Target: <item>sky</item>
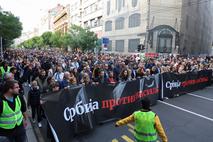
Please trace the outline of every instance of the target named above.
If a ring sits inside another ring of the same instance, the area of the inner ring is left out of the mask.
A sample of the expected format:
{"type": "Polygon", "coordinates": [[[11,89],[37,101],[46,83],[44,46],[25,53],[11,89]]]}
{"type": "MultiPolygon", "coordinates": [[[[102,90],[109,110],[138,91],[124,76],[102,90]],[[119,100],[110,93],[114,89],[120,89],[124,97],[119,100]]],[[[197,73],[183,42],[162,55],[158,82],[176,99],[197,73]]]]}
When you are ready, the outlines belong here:
{"type": "Polygon", "coordinates": [[[19,17],[23,25],[23,32],[32,31],[32,29],[38,25],[41,18],[42,12],[43,11],[50,9],[54,7],[58,4],[67,5],[70,0],[0,0],[0,4],[1,8],[5,11],[11,11],[15,16],[19,17]]]}

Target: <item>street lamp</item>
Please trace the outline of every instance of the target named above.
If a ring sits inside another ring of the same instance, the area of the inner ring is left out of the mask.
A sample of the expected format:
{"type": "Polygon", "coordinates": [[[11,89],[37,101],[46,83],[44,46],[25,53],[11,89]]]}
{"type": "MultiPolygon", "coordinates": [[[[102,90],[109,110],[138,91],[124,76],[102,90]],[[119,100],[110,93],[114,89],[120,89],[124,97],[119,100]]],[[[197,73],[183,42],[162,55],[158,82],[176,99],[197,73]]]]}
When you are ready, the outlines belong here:
{"type": "MultiPolygon", "coordinates": [[[[3,59],[3,48],[2,39],[2,35],[0,35],[0,47],[1,55],[1,59],[3,59]]],[[[0,20],[0,25],[1,27],[2,23],[0,20]]],[[[2,34],[1,32],[0,34],[2,34]]]]}

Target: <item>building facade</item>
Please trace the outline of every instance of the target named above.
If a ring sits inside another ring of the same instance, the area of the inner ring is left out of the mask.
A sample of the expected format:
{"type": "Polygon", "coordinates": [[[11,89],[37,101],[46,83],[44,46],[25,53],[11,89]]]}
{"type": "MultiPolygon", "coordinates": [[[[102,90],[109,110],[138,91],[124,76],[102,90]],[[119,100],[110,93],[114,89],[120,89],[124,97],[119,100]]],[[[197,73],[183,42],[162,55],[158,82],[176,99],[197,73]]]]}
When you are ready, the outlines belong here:
{"type": "Polygon", "coordinates": [[[211,49],[213,28],[213,1],[211,0],[205,0],[207,1],[201,0],[194,1],[192,0],[184,0],[182,6],[182,20],[180,34],[180,53],[183,54],[203,55],[211,53],[211,49]]]}
{"type": "Polygon", "coordinates": [[[96,33],[98,38],[101,38],[103,35],[102,28],[103,30],[103,1],[105,0],[82,0],[82,25],[84,28],[88,28],[92,31],[96,33]]]}
{"type": "Polygon", "coordinates": [[[82,0],[71,0],[69,4],[70,4],[70,12],[71,10],[70,17],[70,23],[75,25],[82,26],[82,0]]]}
{"type": "MultiPolygon", "coordinates": [[[[137,53],[138,45],[143,44],[147,49],[143,52],[166,53],[186,53],[193,54],[198,51],[188,44],[189,43],[192,45],[196,45],[202,48],[200,53],[204,53],[208,52],[209,47],[209,43],[208,39],[211,38],[209,31],[212,31],[210,27],[212,18],[209,14],[211,6],[207,6],[207,10],[204,12],[205,7],[202,10],[200,3],[204,3],[208,5],[208,3],[201,0],[198,0],[198,11],[194,11],[188,4],[189,3],[184,0],[121,0],[107,0],[103,2],[105,6],[103,14],[104,20],[104,24],[103,29],[104,33],[104,37],[109,38],[108,51],[120,53],[137,53]],[[205,27],[201,35],[194,34],[195,28],[202,31],[201,27],[205,27]],[[190,28],[194,27],[190,32],[184,28],[184,23],[187,23],[187,21],[190,28]],[[188,17],[194,17],[193,19],[188,17]],[[200,22],[196,22],[197,19],[200,22]],[[193,26],[197,24],[197,27],[193,26]],[[197,41],[195,40],[197,37],[197,41]],[[181,49],[185,49],[184,51],[181,49]]],[[[196,7],[194,1],[191,1],[193,7],[196,7]]]]}
{"type": "Polygon", "coordinates": [[[65,33],[68,31],[70,24],[70,5],[68,4],[67,6],[62,9],[60,10],[62,11],[58,11],[58,13],[55,17],[53,22],[54,26],[54,28],[53,26],[54,32],[59,32],[64,34],[65,33]]]}
{"type": "Polygon", "coordinates": [[[60,4],[57,4],[57,6],[53,8],[48,10],[48,28],[50,31],[54,31],[54,22],[55,18],[64,8],[64,6],[60,4]]]}
{"type": "Polygon", "coordinates": [[[108,52],[109,51],[120,53],[134,53],[138,52],[137,49],[140,44],[146,45],[147,49],[145,50],[148,52],[177,52],[175,48],[176,46],[176,37],[178,33],[180,24],[181,10],[181,0],[171,0],[167,1],[157,0],[143,0],[145,1],[137,0],[106,0],[104,5],[106,5],[104,12],[104,37],[109,38],[108,52]],[[149,30],[149,35],[145,33],[149,30]]]}

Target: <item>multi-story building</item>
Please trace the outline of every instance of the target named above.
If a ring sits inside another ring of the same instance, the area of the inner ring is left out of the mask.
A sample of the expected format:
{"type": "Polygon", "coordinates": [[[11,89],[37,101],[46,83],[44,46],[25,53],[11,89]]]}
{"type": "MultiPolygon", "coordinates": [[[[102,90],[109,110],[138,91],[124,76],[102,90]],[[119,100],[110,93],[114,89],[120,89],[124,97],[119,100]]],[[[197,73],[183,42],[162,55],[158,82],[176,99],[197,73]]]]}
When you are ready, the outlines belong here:
{"type": "Polygon", "coordinates": [[[58,13],[55,17],[53,22],[54,24],[54,28],[53,28],[55,32],[57,32],[66,33],[68,30],[70,23],[70,5],[68,5],[62,9],[60,10],[62,11],[58,11],[58,13]]]}
{"type": "MultiPolygon", "coordinates": [[[[132,53],[137,52],[138,44],[144,44],[146,48],[145,52],[170,53],[176,53],[181,52],[182,47],[184,47],[191,50],[192,47],[185,44],[189,42],[181,42],[185,40],[183,37],[184,33],[192,34],[183,29],[183,25],[187,20],[184,16],[188,17],[188,23],[189,25],[189,20],[191,25],[195,25],[189,17],[193,16],[185,13],[188,11],[193,15],[194,18],[206,16],[203,20],[208,18],[213,19],[207,13],[202,10],[199,11],[199,14],[192,10],[190,6],[186,4],[185,0],[120,0],[105,0],[103,5],[105,5],[103,14],[104,20],[104,24],[103,28],[104,32],[104,37],[109,38],[108,52],[109,51],[120,53],[132,53]]],[[[208,24],[203,25],[206,29],[203,31],[211,31],[209,26],[206,26],[212,23],[208,20],[208,24]]],[[[205,46],[207,49],[208,47],[207,39],[205,39],[206,44],[201,44],[198,46],[205,46]]],[[[203,36],[207,37],[208,33],[203,32],[203,36]]],[[[199,2],[198,3],[198,9],[201,9],[199,2]]],[[[210,1],[206,2],[199,0],[203,3],[207,3],[210,1]]],[[[200,35],[199,43],[202,39],[200,35]]],[[[188,38],[191,42],[192,42],[192,38],[188,38]]],[[[195,36],[197,38],[195,33],[191,37],[195,36]]],[[[194,44],[198,43],[197,40],[194,44]]],[[[205,7],[208,9],[211,7],[205,7]]],[[[202,26],[199,24],[200,28],[202,26]]],[[[193,4],[196,2],[192,2],[193,4]]]]}
{"type": "Polygon", "coordinates": [[[82,26],[82,0],[73,0],[69,2],[70,6],[70,12],[71,10],[70,16],[70,20],[71,24],[82,26]]]}
{"type": "Polygon", "coordinates": [[[213,28],[213,1],[211,0],[199,0],[195,1],[191,0],[184,0],[182,6],[182,20],[180,34],[180,53],[183,54],[193,54],[202,55],[211,53],[211,47],[213,36],[212,38],[213,28]]]}
{"type": "Polygon", "coordinates": [[[176,37],[180,23],[181,0],[170,0],[166,2],[158,0],[147,0],[143,1],[139,0],[106,0],[104,5],[106,5],[104,12],[104,36],[110,39],[109,45],[107,50],[120,53],[132,53],[137,52],[138,44],[143,44],[147,47],[147,52],[170,52],[175,50],[176,37]],[[149,30],[149,37],[146,33],[147,30],[149,30]]]}
{"type": "Polygon", "coordinates": [[[38,29],[39,27],[39,35],[41,35],[45,32],[50,31],[54,31],[54,20],[55,16],[57,16],[59,12],[63,10],[64,8],[65,7],[59,4],[58,3],[56,7],[55,5],[55,7],[48,10],[42,10],[41,12],[42,16],[40,20],[40,23],[38,29]]]}
{"type": "Polygon", "coordinates": [[[64,6],[60,4],[57,4],[57,6],[53,8],[48,10],[48,28],[50,31],[54,31],[54,20],[55,18],[58,14],[60,12],[64,9],[64,6]]]}
{"type": "Polygon", "coordinates": [[[86,28],[90,28],[89,29],[97,34],[98,38],[101,38],[102,36],[102,30],[103,26],[102,28],[103,22],[102,20],[103,16],[103,1],[105,0],[82,0],[82,12],[83,10],[82,17],[82,26],[86,28]]]}

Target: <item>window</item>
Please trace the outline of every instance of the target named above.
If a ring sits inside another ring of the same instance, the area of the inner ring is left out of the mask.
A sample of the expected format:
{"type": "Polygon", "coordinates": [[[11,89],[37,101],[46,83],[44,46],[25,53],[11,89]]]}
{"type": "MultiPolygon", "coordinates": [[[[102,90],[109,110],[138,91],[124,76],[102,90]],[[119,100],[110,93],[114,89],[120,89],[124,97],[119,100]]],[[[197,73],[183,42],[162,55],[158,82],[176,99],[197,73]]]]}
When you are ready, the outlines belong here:
{"type": "Polygon", "coordinates": [[[109,40],[108,48],[107,51],[112,51],[112,40],[109,40]]]}
{"type": "Polygon", "coordinates": [[[102,18],[103,17],[98,17],[97,22],[97,26],[102,26],[103,23],[102,18]]]}
{"type": "Polygon", "coordinates": [[[124,29],[124,20],[126,20],[122,17],[118,18],[117,18],[115,22],[115,29],[117,29],[115,30],[124,29]]]}
{"type": "Polygon", "coordinates": [[[91,23],[91,27],[96,27],[97,25],[97,21],[94,19],[93,19],[89,22],[91,23]]]}
{"type": "Polygon", "coordinates": [[[84,27],[87,27],[85,28],[89,27],[88,22],[87,20],[85,23],[84,21],[84,27]]]}
{"type": "Polygon", "coordinates": [[[141,20],[141,15],[137,13],[136,14],[132,14],[129,18],[129,27],[131,28],[132,27],[136,27],[140,26],[141,20]]]}
{"type": "Polygon", "coordinates": [[[186,29],[188,29],[189,21],[189,16],[187,14],[186,19],[186,29]]]}
{"type": "Polygon", "coordinates": [[[140,39],[129,39],[128,44],[128,52],[137,52],[138,45],[140,44],[140,39]]]}
{"type": "Polygon", "coordinates": [[[137,5],[138,0],[132,0],[132,7],[136,7],[137,5]]]}
{"type": "Polygon", "coordinates": [[[188,1],[187,5],[190,6],[191,6],[191,0],[188,0],[188,1]]]}
{"type": "Polygon", "coordinates": [[[116,42],[115,51],[122,52],[124,52],[124,40],[116,40],[116,42]]]}
{"type": "Polygon", "coordinates": [[[111,14],[110,13],[110,1],[107,1],[107,15],[111,14]]]}
{"type": "Polygon", "coordinates": [[[121,8],[125,6],[125,0],[116,0],[116,8],[120,13],[121,9],[121,8]]]}
{"type": "Polygon", "coordinates": [[[112,21],[106,21],[105,24],[105,31],[112,31],[112,21]]]}

